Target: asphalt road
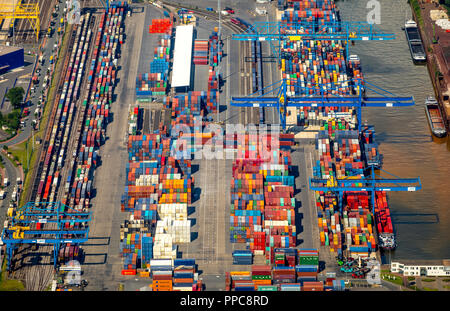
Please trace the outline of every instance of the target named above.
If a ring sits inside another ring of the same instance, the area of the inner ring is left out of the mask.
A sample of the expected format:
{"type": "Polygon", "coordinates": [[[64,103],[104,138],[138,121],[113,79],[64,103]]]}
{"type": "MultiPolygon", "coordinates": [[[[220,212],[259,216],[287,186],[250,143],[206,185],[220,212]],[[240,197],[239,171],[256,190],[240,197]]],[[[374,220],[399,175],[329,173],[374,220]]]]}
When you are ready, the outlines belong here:
{"type": "MultiPolygon", "coordinates": [[[[49,89],[50,79],[48,83],[44,83],[44,79],[48,70],[51,70],[55,63],[50,64],[50,56],[52,55],[56,56],[57,50],[54,45],[58,43],[63,37],[55,32],[51,38],[47,38],[46,45],[42,49],[44,62],[42,66],[39,62],[36,66],[36,71],[40,70],[39,77],[39,82],[34,86],[35,90],[34,92],[30,91],[33,85],[30,86],[29,95],[28,108],[30,111],[30,115],[26,118],[26,124],[14,138],[4,143],[5,145],[10,146],[20,143],[27,139],[31,136],[33,127],[31,121],[36,119],[34,113],[40,101],[40,97],[49,89]]],[[[57,27],[59,25],[59,21],[63,15],[63,10],[60,8],[58,17],[50,19],[56,22],[57,27]]],[[[34,62],[37,58],[33,57],[30,71],[32,70],[34,62]]],[[[28,84],[23,88],[27,91],[28,84]]],[[[41,112],[44,107],[41,107],[41,112]]]]}

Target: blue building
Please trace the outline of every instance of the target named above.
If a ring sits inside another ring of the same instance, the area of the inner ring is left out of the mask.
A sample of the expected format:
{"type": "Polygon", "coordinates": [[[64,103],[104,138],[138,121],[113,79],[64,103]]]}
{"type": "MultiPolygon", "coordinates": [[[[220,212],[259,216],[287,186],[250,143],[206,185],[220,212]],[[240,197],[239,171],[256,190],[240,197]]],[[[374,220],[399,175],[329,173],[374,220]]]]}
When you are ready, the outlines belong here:
{"type": "Polygon", "coordinates": [[[24,66],[24,48],[5,46],[0,46],[0,72],[4,72],[18,68],[24,66]]]}

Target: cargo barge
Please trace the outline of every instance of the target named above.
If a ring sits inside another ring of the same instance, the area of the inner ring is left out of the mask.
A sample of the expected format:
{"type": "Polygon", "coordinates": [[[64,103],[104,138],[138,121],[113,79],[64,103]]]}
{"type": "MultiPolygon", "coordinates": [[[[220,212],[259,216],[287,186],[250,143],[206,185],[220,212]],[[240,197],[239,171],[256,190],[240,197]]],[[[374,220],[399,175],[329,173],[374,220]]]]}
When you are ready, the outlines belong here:
{"type": "Polygon", "coordinates": [[[385,191],[376,192],[376,204],[374,208],[374,212],[375,220],[377,226],[378,238],[379,247],[385,250],[394,250],[397,246],[391,217],[387,201],[387,195],[385,191]]]}
{"type": "Polygon", "coordinates": [[[405,24],[404,28],[410,51],[414,63],[422,63],[426,62],[426,55],[421,37],[416,23],[412,20],[408,20],[405,24]]]}
{"type": "Polygon", "coordinates": [[[447,131],[445,125],[444,120],[441,113],[439,105],[435,98],[431,96],[428,96],[425,102],[425,111],[431,131],[436,137],[441,138],[445,137],[447,135],[447,131]]]}

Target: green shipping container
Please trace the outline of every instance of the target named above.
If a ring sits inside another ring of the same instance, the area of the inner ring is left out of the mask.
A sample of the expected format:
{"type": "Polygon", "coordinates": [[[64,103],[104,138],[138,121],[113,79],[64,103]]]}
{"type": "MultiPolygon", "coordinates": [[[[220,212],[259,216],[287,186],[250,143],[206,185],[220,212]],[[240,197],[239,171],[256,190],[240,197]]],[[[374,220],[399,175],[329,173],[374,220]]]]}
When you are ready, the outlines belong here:
{"type": "Polygon", "coordinates": [[[260,285],[257,287],[257,291],[278,291],[278,287],[274,285],[260,285]]]}
{"type": "Polygon", "coordinates": [[[271,280],[271,275],[253,275],[252,278],[252,280],[271,280]]]}
{"type": "MultiPolygon", "coordinates": [[[[319,265],[319,260],[318,256],[299,256],[299,264],[302,265],[319,265]]],[[[326,237],[326,242],[328,242],[327,235],[325,235],[326,237]]]]}

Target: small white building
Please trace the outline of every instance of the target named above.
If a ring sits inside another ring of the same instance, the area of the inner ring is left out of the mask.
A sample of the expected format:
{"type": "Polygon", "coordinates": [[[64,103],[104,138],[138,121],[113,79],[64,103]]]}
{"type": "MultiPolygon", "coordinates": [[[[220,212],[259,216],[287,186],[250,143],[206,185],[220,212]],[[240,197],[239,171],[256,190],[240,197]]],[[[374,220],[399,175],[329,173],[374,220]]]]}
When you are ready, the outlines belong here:
{"type": "Polygon", "coordinates": [[[439,261],[403,261],[402,263],[398,262],[391,262],[390,269],[391,273],[397,273],[402,274],[406,276],[450,276],[450,260],[443,260],[439,261]]]}

